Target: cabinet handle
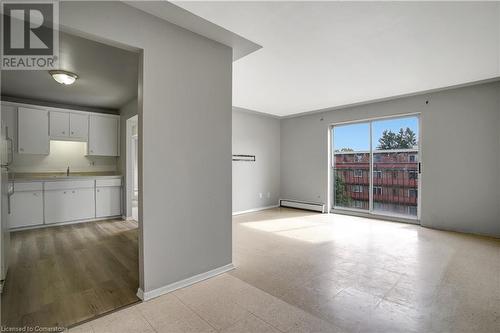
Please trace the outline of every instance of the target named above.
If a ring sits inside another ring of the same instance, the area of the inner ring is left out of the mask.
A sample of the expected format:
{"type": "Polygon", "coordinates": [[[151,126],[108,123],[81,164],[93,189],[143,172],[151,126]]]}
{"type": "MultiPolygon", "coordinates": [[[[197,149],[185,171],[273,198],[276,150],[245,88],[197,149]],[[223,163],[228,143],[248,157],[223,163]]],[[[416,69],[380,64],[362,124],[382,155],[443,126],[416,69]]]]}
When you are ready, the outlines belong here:
{"type": "Polygon", "coordinates": [[[65,134],[65,131],[62,131],[62,134],[65,134]]]}

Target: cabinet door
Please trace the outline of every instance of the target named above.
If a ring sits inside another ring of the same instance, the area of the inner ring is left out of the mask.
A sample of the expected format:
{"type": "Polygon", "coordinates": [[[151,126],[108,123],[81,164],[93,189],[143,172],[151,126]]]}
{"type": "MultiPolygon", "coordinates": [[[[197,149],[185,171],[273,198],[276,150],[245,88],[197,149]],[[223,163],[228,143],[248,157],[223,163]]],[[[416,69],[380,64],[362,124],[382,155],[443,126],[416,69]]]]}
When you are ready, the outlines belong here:
{"type": "Polygon", "coordinates": [[[91,219],[95,218],[95,209],[94,188],[83,188],[79,189],[69,190],[70,197],[69,201],[70,213],[69,220],[73,221],[76,220],[80,220],[91,219]]]}
{"type": "Polygon", "coordinates": [[[115,216],[121,215],[121,187],[117,186],[108,187],[96,187],[96,218],[104,217],[115,216]]]}
{"type": "Polygon", "coordinates": [[[69,137],[69,126],[70,122],[69,113],[65,112],[57,112],[51,111],[49,116],[50,120],[50,138],[65,138],[69,137]]]}
{"type": "Polygon", "coordinates": [[[86,140],[87,140],[88,136],[88,115],[72,113],[70,113],[70,137],[75,139],[86,140]]]}
{"type": "Polygon", "coordinates": [[[31,109],[20,107],[18,110],[18,152],[21,154],[49,154],[49,128],[48,111],[36,109],[31,109]]]}
{"type": "Polygon", "coordinates": [[[44,202],[45,214],[45,223],[48,224],[70,221],[71,211],[72,208],[70,204],[71,200],[70,195],[70,190],[46,190],[44,193],[45,198],[44,202]]]}
{"type": "Polygon", "coordinates": [[[8,215],[8,219],[10,228],[14,228],[37,225],[43,224],[43,191],[26,191],[24,192],[15,192],[10,199],[10,215],[8,215]]]}
{"type": "Polygon", "coordinates": [[[48,190],[45,191],[45,223],[47,224],[80,220],[91,219],[95,218],[94,188],[84,188],[82,189],[48,190]]]}
{"type": "Polygon", "coordinates": [[[89,128],[88,155],[113,156],[119,156],[118,149],[119,118],[115,117],[94,115],[90,115],[89,128]]]}

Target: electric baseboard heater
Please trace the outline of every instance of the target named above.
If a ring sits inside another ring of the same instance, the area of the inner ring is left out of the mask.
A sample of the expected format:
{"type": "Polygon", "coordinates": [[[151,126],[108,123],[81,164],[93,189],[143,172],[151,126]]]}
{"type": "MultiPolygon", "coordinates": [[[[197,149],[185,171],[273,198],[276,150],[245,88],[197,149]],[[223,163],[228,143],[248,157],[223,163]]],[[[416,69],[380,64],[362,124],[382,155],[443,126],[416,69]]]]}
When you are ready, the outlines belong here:
{"type": "Polygon", "coordinates": [[[321,203],[319,203],[300,201],[294,200],[280,199],[280,206],[282,207],[286,207],[299,209],[315,211],[323,213],[325,212],[325,204],[321,203]]]}

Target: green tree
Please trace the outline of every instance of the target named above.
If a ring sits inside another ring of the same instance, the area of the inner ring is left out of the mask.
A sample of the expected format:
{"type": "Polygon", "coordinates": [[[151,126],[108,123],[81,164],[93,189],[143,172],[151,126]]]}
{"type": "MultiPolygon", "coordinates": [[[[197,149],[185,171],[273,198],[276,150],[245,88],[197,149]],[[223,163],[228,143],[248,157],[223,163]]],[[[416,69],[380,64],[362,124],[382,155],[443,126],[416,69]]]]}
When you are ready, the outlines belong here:
{"type": "Polygon", "coordinates": [[[355,151],[351,148],[346,147],[342,148],[340,150],[336,149],[335,152],[351,152],[355,151]]]}
{"type": "Polygon", "coordinates": [[[400,149],[410,149],[417,144],[417,140],[416,135],[411,129],[407,127],[406,129],[401,128],[398,133],[395,133],[390,130],[384,130],[381,137],[379,139],[379,143],[377,149],[381,150],[400,149]]]}
{"type": "Polygon", "coordinates": [[[349,206],[351,199],[347,194],[346,186],[342,176],[337,173],[335,175],[335,205],[338,206],[349,206]]]}

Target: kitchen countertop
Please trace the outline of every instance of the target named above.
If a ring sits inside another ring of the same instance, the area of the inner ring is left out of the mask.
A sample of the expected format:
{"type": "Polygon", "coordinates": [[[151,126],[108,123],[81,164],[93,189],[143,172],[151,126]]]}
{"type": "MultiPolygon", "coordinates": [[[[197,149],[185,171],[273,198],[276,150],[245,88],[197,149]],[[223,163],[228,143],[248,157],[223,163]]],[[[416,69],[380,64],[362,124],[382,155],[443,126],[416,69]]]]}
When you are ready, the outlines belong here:
{"type": "Polygon", "coordinates": [[[68,177],[65,173],[57,173],[13,173],[9,174],[9,181],[14,182],[20,182],[43,181],[52,181],[75,180],[97,179],[116,178],[120,178],[123,176],[115,172],[76,172],[70,173],[68,177]]]}

